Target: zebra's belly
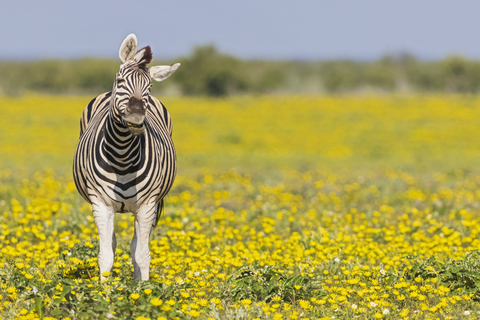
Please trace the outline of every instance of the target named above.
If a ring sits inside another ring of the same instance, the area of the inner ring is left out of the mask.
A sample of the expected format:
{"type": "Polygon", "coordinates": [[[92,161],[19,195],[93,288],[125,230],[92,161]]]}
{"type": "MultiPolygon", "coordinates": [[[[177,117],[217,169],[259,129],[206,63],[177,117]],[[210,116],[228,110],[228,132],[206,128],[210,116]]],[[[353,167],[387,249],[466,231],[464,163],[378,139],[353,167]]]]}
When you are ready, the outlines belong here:
{"type": "Polygon", "coordinates": [[[117,212],[135,212],[143,205],[152,205],[160,201],[169,189],[173,181],[165,181],[165,176],[161,174],[146,175],[142,177],[130,176],[119,176],[111,174],[106,176],[110,182],[105,180],[97,181],[95,198],[98,198],[108,206],[115,208],[117,212]],[[161,186],[169,186],[167,191],[161,186]]]}
{"type": "Polygon", "coordinates": [[[94,158],[89,158],[81,165],[77,162],[74,167],[74,175],[77,188],[84,198],[92,204],[99,201],[119,212],[135,212],[143,205],[152,205],[159,202],[169,191],[173,183],[176,171],[175,154],[174,150],[165,150],[165,154],[171,161],[166,162],[160,161],[161,157],[151,157],[148,165],[146,165],[133,172],[122,174],[113,172],[96,164],[94,171],[88,168],[94,168],[95,163],[90,161],[94,158]]]}

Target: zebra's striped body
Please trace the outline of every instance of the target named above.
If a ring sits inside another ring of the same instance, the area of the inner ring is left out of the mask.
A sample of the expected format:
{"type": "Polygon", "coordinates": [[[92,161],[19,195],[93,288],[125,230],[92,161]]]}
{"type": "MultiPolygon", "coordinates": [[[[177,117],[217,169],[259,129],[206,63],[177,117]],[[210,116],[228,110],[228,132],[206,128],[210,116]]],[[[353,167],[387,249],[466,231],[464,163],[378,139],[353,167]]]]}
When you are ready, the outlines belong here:
{"type": "MultiPolygon", "coordinates": [[[[116,246],[113,223],[116,212],[132,212],[135,217],[135,231],[131,247],[136,279],[145,280],[149,278],[150,253],[148,247],[148,238],[159,217],[164,198],[172,186],[176,171],[176,159],[174,146],[171,138],[172,125],[169,113],[160,102],[149,94],[152,76],[156,81],[163,76],[153,73],[161,67],[146,68],[146,64],[152,59],[149,46],[141,50],[133,57],[131,44],[133,38],[129,35],[122,44],[120,55],[124,63],[117,75],[112,92],[104,93],[91,101],[82,114],[80,136],[76,151],[73,170],[75,183],[79,192],[85,200],[92,204],[93,215],[99,231],[100,244],[99,263],[101,273],[111,270],[116,246]]],[[[167,68],[162,66],[160,72],[167,68]]]]}
{"type": "Polygon", "coordinates": [[[83,198],[92,204],[99,195],[106,204],[115,208],[116,212],[134,212],[139,204],[152,202],[159,203],[171,188],[176,173],[174,144],[171,138],[172,130],[171,118],[167,110],[156,98],[149,96],[144,124],[145,128],[144,134],[137,136],[129,133],[129,129],[115,123],[110,115],[109,101],[111,96],[111,91],[101,95],[92,100],[83,112],[81,120],[81,134],[76,153],[74,167],[74,175],[77,188],[83,198]]]}

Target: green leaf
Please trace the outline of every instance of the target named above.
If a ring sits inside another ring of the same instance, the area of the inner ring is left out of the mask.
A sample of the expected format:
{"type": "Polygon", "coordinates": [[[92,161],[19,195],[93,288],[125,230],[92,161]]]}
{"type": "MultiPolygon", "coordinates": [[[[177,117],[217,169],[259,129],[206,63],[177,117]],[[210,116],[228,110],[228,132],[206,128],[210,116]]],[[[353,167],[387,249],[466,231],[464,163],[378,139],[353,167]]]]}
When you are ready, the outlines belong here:
{"type": "Polygon", "coordinates": [[[72,289],[72,287],[68,286],[64,286],[62,291],[58,299],[55,300],[56,303],[61,303],[66,294],[68,294],[72,289]]]}
{"type": "Polygon", "coordinates": [[[43,297],[39,296],[38,296],[36,297],[35,298],[35,309],[37,312],[41,320],[42,318],[43,320],[43,297]]]}

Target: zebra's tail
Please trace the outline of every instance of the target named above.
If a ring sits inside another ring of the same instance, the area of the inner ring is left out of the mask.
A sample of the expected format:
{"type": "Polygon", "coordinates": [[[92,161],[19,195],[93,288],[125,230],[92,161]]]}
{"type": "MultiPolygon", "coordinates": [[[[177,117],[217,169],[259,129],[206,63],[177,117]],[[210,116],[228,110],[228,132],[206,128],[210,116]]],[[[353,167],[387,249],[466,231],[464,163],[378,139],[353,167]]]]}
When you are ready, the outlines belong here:
{"type": "Polygon", "coordinates": [[[156,206],[156,210],[155,217],[152,224],[152,231],[157,225],[164,208],[164,203],[163,198],[156,206]]]}

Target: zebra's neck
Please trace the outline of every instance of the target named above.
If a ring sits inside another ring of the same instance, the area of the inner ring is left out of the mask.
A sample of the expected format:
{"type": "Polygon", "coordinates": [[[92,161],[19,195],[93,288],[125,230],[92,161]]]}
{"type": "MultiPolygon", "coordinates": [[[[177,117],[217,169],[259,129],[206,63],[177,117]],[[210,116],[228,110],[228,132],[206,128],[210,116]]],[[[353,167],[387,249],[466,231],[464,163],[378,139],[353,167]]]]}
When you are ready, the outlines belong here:
{"type": "Polygon", "coordinates": [[[144,137],[143,135],[133,135],[127,126],[126,128],[119,119],[115,116],[113,108],[111,108],[104,125],[104,137],[102,145],[103,156],[107,163],[113,168],[115,172],[129,172],[140,166],[143,161],[144,137]]]}

